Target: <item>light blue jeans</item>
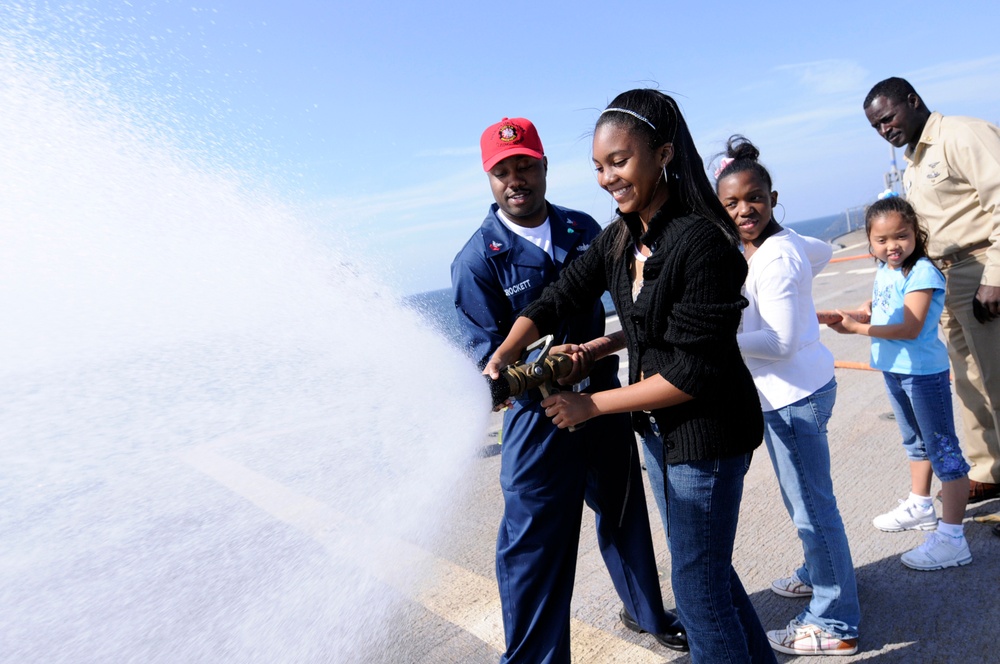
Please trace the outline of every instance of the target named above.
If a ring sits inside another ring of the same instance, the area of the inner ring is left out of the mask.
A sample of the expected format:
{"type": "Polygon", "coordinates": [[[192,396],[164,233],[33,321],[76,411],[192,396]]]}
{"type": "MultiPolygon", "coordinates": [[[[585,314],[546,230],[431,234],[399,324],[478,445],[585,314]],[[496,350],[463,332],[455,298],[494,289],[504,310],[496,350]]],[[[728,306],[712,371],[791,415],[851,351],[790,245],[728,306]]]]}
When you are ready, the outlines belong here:
{"type": "Polygon", "coordinates": [[[903,446],[910,461],[930,461],[934,473],[940,481],[947,482],[962,478],[968,474],[970,467],[963,456],[955,430],[949,372],[945,371],[927,375],[908,375],[883,372],[885,382],[892,407],[903,438],[903,446]]]}
{"type": "Polygon", "coordinates": [[[844,526],[833,491],[827,435],[827,426],[836,398],[836,380],[831,381],[811,395],[780,409],[763,413],[765,424],[765,441],[780,487],[783,500],[803,544],[805,563],[796,572],[799,579],[813,587],[813,595],[809,605],[797,618],[800,622],[815,625],[841,638],[854,638],[858,636],[860,612],[854,569],[844,526]]]}

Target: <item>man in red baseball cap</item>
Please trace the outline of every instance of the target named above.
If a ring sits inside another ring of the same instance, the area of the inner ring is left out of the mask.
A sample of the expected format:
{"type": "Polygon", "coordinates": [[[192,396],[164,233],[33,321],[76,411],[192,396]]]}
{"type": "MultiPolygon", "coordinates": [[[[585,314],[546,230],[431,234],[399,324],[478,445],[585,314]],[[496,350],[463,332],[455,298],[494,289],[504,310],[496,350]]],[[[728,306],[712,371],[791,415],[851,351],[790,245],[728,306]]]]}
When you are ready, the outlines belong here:
{"type": "Polygon", "coordinates": [[[545,200],[547,164],[542,144],[534,125],[524,118],[505,118],[498,123],[487,128],[480,139],[484,170],[489,174],[490,185],[504,221],[510,222],[516,227],[512,230],[547,251],[551,250],[551,236],[541,230],[537,232],[520,232],[517,228],[536,229],[547,221],[548,213],[545,200]]]}
{"type": "Polygon", "coordinates": [[[544,152],[541,141],[533,124],[525,118],[504,118],[499,123],[492,125],[485,130],[480,140],[484,170],[489,172],[496,163],[505,158],[516,155],[527,155],[540,159],[544,159],[544,152]]]}
{"type": "MultiPolygon", "coordinates": [[[[570,608],[584,501],[595,510],[600,549],[623,605],[622,618],[629,630],[652,633],[659,643],[677,650],[687,650],[686,636],[676,616],[663,609],[635,440],[628,414],[597,417],[575,432],[557,428],[545,414],[536,389],[514,400],[504,416],[500,477],[505,507],[497,541],[496,564],[507,646],[501,662],[570,664],[570,608]]],[[[508,333],[516,318],[567,265],[584,252],[602,229],[588,214],[550,204],[545,199],[548,163],[536,128],[525,118],[505,118],[485,130],[480,141],[483,163],[495,201],[478,230],[460,251],[451,265],[454,300],[467,351],[481,369],[508,333]]],[[[564,321],[555,335],[555,344],[582,343],[604,335],[605,311],[599,298],[589,310],[564,321]]],[[[597,361],[578,388],[593,392],[619,387],[617,355],[597,361]]]]}

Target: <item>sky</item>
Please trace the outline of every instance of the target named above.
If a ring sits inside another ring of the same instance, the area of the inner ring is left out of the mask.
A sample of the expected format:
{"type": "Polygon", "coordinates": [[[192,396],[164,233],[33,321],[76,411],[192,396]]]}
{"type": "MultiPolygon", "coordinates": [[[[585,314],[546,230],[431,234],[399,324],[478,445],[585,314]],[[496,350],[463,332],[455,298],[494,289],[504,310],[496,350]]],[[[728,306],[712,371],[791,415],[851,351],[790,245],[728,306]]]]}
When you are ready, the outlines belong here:
{"type": "Polygon", "coordinates": [[[434,3],[274,0],[79,0],[38,1],[4,0],[0,28],[45,41],[36,57],[57,59],[102,81],[115,97],[210,163],[239,171],[319,224],[331,244],[348,246],[377,264],[388,282],[404,294],[448,287],[450,261],[483,220],[492,199],[477,144],[483,129],[505,117],[527,117],[537,125],[549,160],[548,201],[587,212],[606,225],[614,212],[610,197],[597,186],[590,158],[591,132],[600,110],[622,90],[657,87],[677,98],[704,161],[721,151],[728,136],[740,132],[755,142],[773,178],[789,223],[830,215],[870,202],[882,189],[891,149],[866,122],[861,102],[873,84],[891,75],[908,78],[932,110],[1000,121],[1000,2],[970,0],[947,5],[915,0],[906,3],[682,2],[511,1],[497,5],[443,0],[434,3]]]}

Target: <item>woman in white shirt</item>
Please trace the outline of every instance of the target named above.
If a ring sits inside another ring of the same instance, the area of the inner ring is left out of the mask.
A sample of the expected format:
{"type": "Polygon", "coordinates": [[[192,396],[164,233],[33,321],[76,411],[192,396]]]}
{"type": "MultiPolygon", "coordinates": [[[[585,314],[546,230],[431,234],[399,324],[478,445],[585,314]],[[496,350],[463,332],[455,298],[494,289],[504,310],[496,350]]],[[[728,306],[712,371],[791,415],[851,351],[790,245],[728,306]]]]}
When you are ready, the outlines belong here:
{"type": "Polygon", "coordinates": [[[778,198],[768,171],[758,160],[759,150],[743,136],[732,136],[715,175],[717,194],[739,231],[749,270],[744,290],[749,306],[744,310],[738,342],[759,393],[765,420],[765,442],[781,488],[783,500],[802,541],[805,563],[790,576],[774,581],[771,589],[780,596],[810,598],[810,604],[783,629],[767,632],[773,649],[790,654],[852,654],[856,651],[860,614],[854,569],[843,523],[833,492],[826,427],[836,398],[833,355],[819,340],[819,329],[811,290],[813,277],[829,262],[833,250],[828,244],[781,227],[771,214],[778,198]]]}

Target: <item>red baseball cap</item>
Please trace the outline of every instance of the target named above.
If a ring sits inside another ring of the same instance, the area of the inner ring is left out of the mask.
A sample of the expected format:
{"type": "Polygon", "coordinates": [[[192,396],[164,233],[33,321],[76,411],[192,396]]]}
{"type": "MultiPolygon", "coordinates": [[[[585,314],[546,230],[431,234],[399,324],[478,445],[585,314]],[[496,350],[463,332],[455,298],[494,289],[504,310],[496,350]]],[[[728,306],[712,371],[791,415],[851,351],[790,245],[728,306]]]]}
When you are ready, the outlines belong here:
{"type": "Polygon", "coordinates": [[[503,118],[499,123],[492,125],[485,130],[481,138],[481,148],[484,171],[489,171],[497,162],[514,155],[526,155],[540,159],[544,157],[543,147],[535,127],[529,120],[522,118],[503,118]]]}

